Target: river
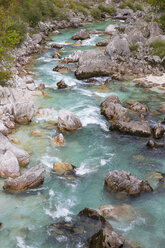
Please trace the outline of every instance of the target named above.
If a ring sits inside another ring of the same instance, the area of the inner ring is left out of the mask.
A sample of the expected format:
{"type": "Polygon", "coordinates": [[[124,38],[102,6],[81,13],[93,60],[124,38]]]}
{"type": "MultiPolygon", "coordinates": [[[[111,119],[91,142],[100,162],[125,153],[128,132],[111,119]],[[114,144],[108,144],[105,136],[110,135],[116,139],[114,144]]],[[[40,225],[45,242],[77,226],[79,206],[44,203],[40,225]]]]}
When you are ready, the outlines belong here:
{"type": "MultiPolygon", "coordinates": [[[[136,210],[136,218],[129,222],[124,222],[110,221],[115,231],[136,242],[144,248],[163,248],[165,243],[165,230],[164,226],[165,220],[165,193],[156,190],[152,193],[148,194],[144,194],[135,198],[131,198],[121,199],[109,193],[104,190],[104,179],[108,172],[115,169],[128,171],[141,178],[148,179],[155,190],[158,181],[153,178],[153,172],[158,171],[165,172],[165,155],[163,149],[157,150],[151,150],[146,147],[147,139],[145,138],[133,137],[109,131],[109,123],[104,116],[100,115],[100,104],[104,99],[110,95],[117,95],[123,104],[130,99],[134,99],[146,104],[149,106],[151,113],[147,118],[152,125],[163,118],[160,112],[158,111],[163,100],[163,94],[148,90],[148,89],[136,87],[135,83],[114,81],[107,85],[100,84],[96,85],[91,84],[76,79],[73,72],[65,74],[51,71],[60,62],[52,58],[53,49],[50,49],[38,56],[35,61],[34,70],[35,74],[34,78],[36,83],[43,83],[47,86],[46,90],[50,97],[38,96],[37,101],[38,107],[50,108],[54,108],[49,115],[44,115],[35,118],[35,122],[27,126],[19,126],[11,136],[18,138],[21,142],[20,147],[27,150],[31,156],[31,161],[28,168],[42,162],[47,171],[45,181],[42,187],[20,194],[13,195],[5,193],[1,186],[0,195],[0,220],[3,224],[3,228],[0,231],[0,248],[72,248],[66,243],[60,242],[54,243],[50,241],[47,228],[50,224],[65,220],[69,221],[75,218],[79,211],[86,207],[97,209],[99,206],[108,204],[117,205],[124,203],[130,204],[136,210]],[[53,144],[51,139],[59,133],[55,125],[51,123],[51,120],[57,120],[58,111],[63,108],[76,113],[82,122],[83,126],[82,128],[70,134],[64,134],[67,144],[63,147],[58,147],[53,144]],[[71,163],[76,166],[79,177],[72,179],[58,177],[52,170],[54,162],[61,162],[71,163]],[[58,90],[55,84],[63,78],[70,87],[65,90],[58,90]],[[46,135],[37,137],[30,134],[31,130],[40,130],[46,135]]],[[[105,39],[106,36],[92,35],[90,39],[84,41],[81,48],[66,46],[63,51],[62,57],[68,56],[72,51],[79,50],[85,50],[95,48],[96,42],[105,39]]],[[[73,29],[61,30],[61,34],[48,37],[54,42],[61,43],[73,43],[71,37],[77,30],[73,29]]],[[[114,22],[109,21],[104,23],[96,23],[85,26],[90,30],[104,30],[107,25],[114,22]]],[[[80,243],[78,246],[73,245],[73,248],[82,247],[80,243]]],[[[0,180],[0,185],[3,186],[3,180],[0,180]]],[[[100,82],[104,78],[99,78],[100,82]]]]}

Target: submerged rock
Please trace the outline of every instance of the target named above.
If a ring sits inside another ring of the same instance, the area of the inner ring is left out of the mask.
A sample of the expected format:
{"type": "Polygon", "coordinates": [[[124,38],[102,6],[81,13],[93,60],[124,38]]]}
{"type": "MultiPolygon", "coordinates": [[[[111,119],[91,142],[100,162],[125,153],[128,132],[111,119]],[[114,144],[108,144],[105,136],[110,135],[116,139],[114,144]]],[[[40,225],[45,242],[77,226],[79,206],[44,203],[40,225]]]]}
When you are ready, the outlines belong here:
{"type": "Polygon", "coordinates": [[[67,110],[61,110],[59,111],[58,124],[58,128],[62,131],[72,131],[78,129],[82,127],[82,124],[79,118],[73,113],[67,110]]]}
{"type": "Polygon", "coordinates": [[[159,123],[160,124],[158,124],[153,128],[154,138],[159,139],[163,137],[165,132],[165,130],[163,126],[159,123]]]}
{"type": "Polygon", "coordinates": [[[32,135],[39,136],[45,136],[45,133],[41,132],[43,131],[37,130],[33,130],[33,132],[32,130],[30,134],[32,135]]]}
{"type": "Polygon", "coordinates": [[[107,56],[106,56],[100,51],[95,49],[93,50],[84,51],[80,56],[78,64],[78,68],[75,73],[77,79],[87,79],[91,77],[108,76],[110,76],[111,72],[110,67],[111,69],[111,63],[107,56]]]}
{"type": "Polygon", "coordinates": [[[5,180],[4,183],[4,187],[3,185],[4,190],[6,190],[10,192],[18,192],[26,190],[31,189],[38,187],[44,182],[45,174],[45,169],[41,164],[34,167],[33,167],[28,170],[21,176],[14,179],[10,178],[5,180]]]}
{"type": "Polygon", "coordinates": [[[82,46],[82,41],[81,40],[77,40],[73,45],[74,46],[82,46]]]}
{"type": "Polygon", "coordinates": [[[62,176],[75,176],[76,173],[75,170],[76,167],[69,163],[54,163],[53,168],[53,169],[56,173],[57,175],[62,176]]]}
{"type": "Polygon", "coordinates": [[[152,187],[149,185],[148,181],[144,180],[141,180],[135,176],[131,175],[132,174],[126,171],[119,171],[115,170],[110,172],[109,173],[105,179],[105,187],[112,192],[125,192],[129,195],[131,196],[135,196],[145,192],[149,192],[153,191],[152,187]]]}
{"type": "Polygon", "coordinates": [[[54,137],[54,139],[53,139],[56,144],[60,146],[64,146],[65,145],[65,141],[64,137],[62,133],[60,133],[60,134],[54,137]]]}
{"type": "Polygon", "coordinates": [[[106,99],[106,100],[101,103],[101,114],[102,114],[108,118],[110,120],[118,120],[129,121],[129,111],[121,105],[119,98],[116,96],[111,96],[106,99]]]}
{"type": "Polygon", "coordinates": [[[58,89],[63,89],[68,88],[68,85],[64,82],[66,81],[62,80],[58,82],[57,85],[58,89]]]}
{"type": "Polygon", "coordinates": [[[132,221],[136,219],[136,216],[135,211],[131,205],[125,204],[120,204],[122,205],[112,206],[113,205],[102,206],[99,208],[101,215],[102,215],[106,218],[109,218],[116,221],[132,221]]]}
{"type": "Polygon", "coordinates": [[[90,37],[89,33],[84,29],[81,30],[74,35],[72,37],[73,40],[83,40],[91,38],[90,37]]]}
{"type": "Polygon", "coordinates": [[[9,151],[13,153],[17,159],[19,163],[20,166],[23,166],[28,164],[30,160],[30,158],[29,154],[25,151],[19,148],[18,148],[11,143],[10,143],[9,139],[2,134],[0,132],[0,154],[4,154],[7,151],[9,151]]]}
{"type": "Polygon", "coordinates": [[[5,153],[0,155],[0,177],[4,177],[4,178],[8,177],[12,177],[13,178],[17,177],[21,175],[20,170],[19,164],[17,159],[14,154],[10,151],[6,151],[5,153]]]}
{"type": "Polygon", "coordinates": [[[151,148],[159,148],[164,147],[164,144],[162,143],[158,143],[152,140],[149,140],[146,145],[151,148]]]}
{"type": "Polygon", "coordinates": [[[118,121],[113,122],[111,126],[110,125],[110,130],[112,131],[116,130],[121,132],[125,134],[128,134],[137,136],[146,137],[150,137],[152,134],[152,130],[150,124],[146,121],[133,121],[127,122],[120,120],[118,121]]]}

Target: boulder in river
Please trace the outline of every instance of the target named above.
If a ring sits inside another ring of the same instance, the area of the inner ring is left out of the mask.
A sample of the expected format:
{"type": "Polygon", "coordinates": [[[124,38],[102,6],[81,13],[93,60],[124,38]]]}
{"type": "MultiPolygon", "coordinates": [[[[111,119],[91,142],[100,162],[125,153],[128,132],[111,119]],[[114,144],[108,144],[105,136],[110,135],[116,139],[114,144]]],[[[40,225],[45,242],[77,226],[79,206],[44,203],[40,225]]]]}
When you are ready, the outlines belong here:
{"type": "Polygon", "coordinates": [[[73,131],[82,127],[82,124],[79,118],[73,113],[67,110],[64,109],[59,111],[58,124],[58,128],[62,131],[73,131]]]}
{"type": "Polygon", "coordinates": [[[24,173],[23,175],[18,177],[14,179],[10,178],[5,180],[4,183],[4,187],[3,185],[4,190],[6,190],[10,192],[20,192],[25,190],[32,189],[38,187],[44,182],[45,174],[45,168],[41,164],[31,168],[24,173]]]}
{"type": "Polygon", "coordinates": [[[129,107],[130,110],[137,112],[144,113],[149,112],[149,109],[147,105],[139,103],[140,102],[135,101],[135,103],[134,103],[130,106],[129,107]]]}
{"type": "Polygon", "coordinates": [[[20,166],[23,166],[28,164],[30,160],[30,158],[29,154],[25,151],[13,145],[9,140],[9,139],[2,134],[0,132],[0,154],[4,154],[6,151],[10,151],[11,152],[14,154],[18,161],[20,166]]]}
{"type": "Polygon", "coordinates": [[[101,114],[102,114],[108,118],[106,119],[113,120],[118,120],[129,121],[129,111],[121,105],[119,98],[116,96],[109,96],[106,100],[101,103],[101,114]]]}
{"type": "Polygon", "coordinates": [[[111,132],[112,131],[117,130],[115,131],[120,131],[121,133],[133,135],[143,137],[150,137],[152,134],[152,129],[150,125],[147,121],[133,121],[127,122],[120,120],[113,122],[110,127],[111,132]]]}
{"type": "Polygon", "coordinates": [[[63,44],[53,43],[51,46],[52,48],[61,49],[66,45],[63,44]]]}
{"type": "Polygon", "coordinates": [[[152,140],[150,140],[147,142],[147,146],[151,148],[160,148],[164,147],[164,144],[162,143],[158,143],[152,140]]]}
{"type": "Polygon", "coordinates": [[[109,222],[95,210],[89,208],[85,208],[78,214],[75,222],[60,222],[49,226],[49,230],[52,238],[59,239],[60,237],[64,237],[67,238],[67,243],[70,242],[78,243],[81,242],[86,242],[88,238],[89,238],[101,229],[104,228],[108,228],[111,232],[113,229],[109,222]]]}
{"type": "Polygon", "coordinates": [[[64,73],[67,73],[69,71],[68,67],[67,67],[63,65],[57,65],[54,69],[53,67],[53,71],[64,73]]]}
{"type": "Polygon", "coordinates": [[[75,73],[77,79],[87,79],[91,77],[110,76],[111,72],[111,63],[108,57],[103,54],[100,50],[93,49],[93,50],[84,51],[80,56],[79,59],[78,64],[78,68],[75,73]]]}
{"type": "Polygon", "coordinates": [[[68,88],[68,85],[64,82],[66,81],[62,80],[58,82],[57,85],[58,89],[63,89],[68,88]]]}
{"type": "Polygon", "coordinates": [[[149,185],[148,181],[144,180],[141,180],[135,176],[130,173],[126,171],[121,171],[115,170],[109,172],[105,179],[105,187],[112,192],[125,192],[129,195],[132,196],[136,196],[140,194],[145,192],[149,192],[153,191],[152,187],[149,185]]]}
{"type": "Polygon", "coordinates": [[[89,33],[84,29],[82,29],[74,35],[72,37],[73,40],[83,40],[91,38],[90,37],[89,33]]]}
{"type": "Polygon", "coordinates": [[[10,151],[6,151],[5,153],[0,155],[0,177],[5,177],[3,178],[9,177],[13,178],[17,177],[21,175],[20,171],[20,167],[17,159],[14,154],[10,151]]]}
{"type": "Polygon", "coordinates": [[[54,163],[53,168],[53,169],[56,173],[57,175],[62,176],[67,176],[65,177],[70,176],[75,176],[76,172],[75,171],[75,166],[71,165],[73,164],[67,163],[54,163]]]}
{"type": "Polygon", "coordinates": [[[64,146],[65,145],[65,141],[64,137],[62,133],[60,133],[60,134],[54,137],[54,139],[53,139],[56,144],[60,146],[64,146]]]}
{"type": "Polygon", "coordinates": [[[52,56],[52,58],[57,59],[61,59],[61,55],[57,52],[54,52],[52,56]]]}
{"type": "Polygon", "coordinates": [[[119,248],[124,247],[125,238],[121,235],[120,235],[113,231],[111,231],[107,228],[103,228],[105,229],[98,230],[100,231],[98,232],[91,237],[89,241],[89,248],[110,248],[108,247],[119,248]]]}
{"type": "Polygon", "coordinates": [[[96,43],[96,46],[100,47],[104,47],[108,45],[109,41],[110,40],[103,40],[105,41],[100,41],[96,43]]]}
{"type": "Polygon", "coordinates": [[[165,132],[165,130],[163,126],[159,123],[153,128],[154,138],[158,139],[162,138],[165,132]]]}

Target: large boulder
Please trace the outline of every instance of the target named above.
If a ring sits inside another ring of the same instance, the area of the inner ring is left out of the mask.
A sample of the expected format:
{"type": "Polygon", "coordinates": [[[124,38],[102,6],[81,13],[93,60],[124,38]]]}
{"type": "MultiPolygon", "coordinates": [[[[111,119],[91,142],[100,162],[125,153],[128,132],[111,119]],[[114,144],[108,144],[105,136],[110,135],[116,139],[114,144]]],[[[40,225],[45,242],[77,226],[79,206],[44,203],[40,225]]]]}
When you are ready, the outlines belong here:
{"type": "Polygon", "coordinates": [[[72,37],[73,40],[84,40],[90,38],[90,36],[88,32],[84,29],[81,30],[74,35],[72,37]]]}
{"type": "Polygon", "coordinates": [[[145,192],[149,192],[153,191],[152,187],[149,185],[148,181],[144,180],[141,180],[135,176],[130,173],[126,171],[121,171],[115,170],[110,172],[109,173],[105,179],[105,187],[112,192],[125,192],[129,195],[131,196],[135,196],[145,192]]]}
{"type": "Polygon", "coordinates": [[[75,73],[77,79],[87,79],[91,77],[109,76],[110,75],[111,67],[111,63],[108,57],[104,55],[101,51],[94,49],[92,50],[85,51],[79,56],[78,68],[75,73]]]}
{"type": "Polygon", "coordinates": [[[115,248],[119,248],[123,247],[125,240],[125,238],[121,235],[120,235],[113,231],[111,231],[107,228],[103,228],[105,229],[102,229],[97,233],[93,235],[89,242],[89,248],[111,248],[109,247],[115,248]]]}
{"type": "Polygon", "coordinates": [[[138,43],[139,42],[143,43],[144,44],[145,44],[147,39],[144,37],[141,31],[135,28],[136,29],[134,29],[131,31],[129,33],[127,38],[129,43],[132,45],[134,45],[138,43]]]}
{"type": "Polygon", "coordinates": [[[6,136],[7,135],[10,133],[10,130],[5,126],[3,121],[0,120],[0,133],[1,133],[6,136]]]}
{"type": "Polygon", "coordinates": [[[119,26],[117,25],[111,24],[107,26],[105,30],[105,34],[112,35],[118,30],[115,29],[119,26]]]}
{"type": "Polygon", "coordinates": [[[18,148],[11,143],[8,138],[4,136],[4,135],[0,133],[0,154],[4,154],[7,151],[9,151],[13,153],[17,159],[19,163],[20,166],[23,166],[28,164],[30,160],[30,158],[29,154],[25,151],[19,148],[18,148]]]}
{"type": "Polygon", "coordinates": [[[129,121],[129,111],[121,105],[119,100],[117,96],[111,96],[106,99],[106,100],[101,103],[101,114],[102,114],[108,118],[110,120],[118,120],[129,121]]]}
{"type": "Polygon", "coordinates": [[[153,128],[154,138],[158,139],[162,138],[165,132],[165,130],[163,126],[159,123],[153,128]]]}
{"type": "Polygon", "coordinates": [[[62,131],[72,131],[78,129],[82,127],[82,124],[79,118],[73,113],[67,110],[64,109],[59,111],[58,124],[58,128],[62,131]]]}
{"type": "Polygon", "coordinates": [[[146,137],[150,137],[152,134],[152,129],[150,125],[147,121],[133,121],[127,122],[120,120],[118,121],[113,122],[111,126],[110,125],[110,130],[112,131],[116,130],[121,132],[125,134],[128,134],[137,136],[146,137]]]}
{"type": "Polygon", "coordinates": [[[109,56],[110,58],[111,59],[115,59],[119,57],[117,56],[121,56],[128,57],[130,56],[130,51],[129,44],[126,38],[125,37],[115,36],[110,42],[107,46],[105,50],[105,55],[109,56]]]}
{"type": "Polygon", "coordinates": [[[17,159],[14,154],[10,151],[6,151],[5,153],[0,155],[0,177],[4,177],[4,178],[8,177],[12,177],[13,178],[17,177],[21,175],[20,170],[19,164],[17,159]]]}
{"type": "MultiPolygon", "coordinates": [[[[62,237],[66,237],[64,238],[67,239],[67,244],[71,242],[73,242],[74,243],[74,247],[76,246],[75,243],[85,243],[89,238],[103,228],[107,228],[111,231],[113,231],[113,229],[109,222],[95,210],[89,208],[85,208],[78,214],[75,222],[62,222],[50,225],[49,230],[50,235],[51,233],[51,237],[56,239],[57,240],[62,237]]],[[[73,244],[69,246],[72,247],[73,244]]]]}
{"type": "Polygon", "coordinates": [[[32,119],[35,115],[37,111],[36,107],[35,106],[32,102],[27,102],[29,103],[17,103],[13,104],[13,115],[15,119],[15,121],[21,124],[26,124],[32,120],[32,119]]]}
{"type": "Polygon", "coordinates": [[[18,192],[26,190],[31,189],[38,187],[44,182],[45,174],[45,169],[41,164],[31,168],[28,170],[21,176],[14,179],[12,178],[6,179],[4,182],[4,187],[3,185],[4,190],[6,190],[10,192],[18,192]]]}

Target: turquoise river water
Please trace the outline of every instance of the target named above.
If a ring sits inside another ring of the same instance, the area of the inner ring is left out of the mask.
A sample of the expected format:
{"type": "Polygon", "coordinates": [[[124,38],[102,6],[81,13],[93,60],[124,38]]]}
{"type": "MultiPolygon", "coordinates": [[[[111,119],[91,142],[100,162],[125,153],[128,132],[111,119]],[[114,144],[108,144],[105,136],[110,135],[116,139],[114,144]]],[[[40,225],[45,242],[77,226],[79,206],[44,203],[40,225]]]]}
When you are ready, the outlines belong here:
{"type": "MultiPolygon", "coordinates": [[[[60,62],[52,58],[53,48],[41,54],[36,60],[34,66],[35,78],[36,83],[43,83],[47,86],[46,90],[50,97],[39,96],[37,99],[38,106],[51,109],[48,114],[43,114],[35,118],[35,122],[30,125],[17,127],[16,132],[10,135],[17,138],[21,141],[20,147],[28,151],[31,156],[31,161],[27,168],[23,168],[23,171],[30,167],[42,162],[46,169],[46,177],[43,186],[37,189],[20,194],[15,195],[6,193],[2,190],[3,180],[0,180],[0,220],[3,224],[3,227],[0,231],[0,248],[72,248],[66,243],[61,242],[53,243],[49,240],[49,236],[47,232],[47,228],[50,224],[65,220],[66,221],[72,220],[83,208],[88,207],[97,209],[99,206],[108,204],[117,205],[124,203],[130,204],[136,210],[136,219],[130,222],[124,222],[110,221],[113,226],[115,231],[136,242],[144,248],[165,248],[165,192],[156,190],[157,182],[153,176],[155,171],[165,172],[165,155],[163,149],[150,151],[146,146],[147,138],[132,137],[109,131],[109,123],[104,117],[100,115],[100,104],[104,99],[110,95],[117,95],[124,104],[127,99],[135,99],[149,106],[151,113],[148,119],[153,126],[157,121],[161,121],[163,117],[159,111],[161,103],[163,102],[163,94],[142,88],[136,87],[134,82],[123,82],[113,81],[108,85],[93,85],[76,79],[73,72],[62,74],[51,70],[60,62]],[[126,170],[141,178],[148,179],[154,189],[153,193],[141,195],[135,198],[120,199],[108,193],[104,189],[104,179],[108,172],[115,169],[122,170],[126,170]],[[76,113],[81,120],[83,125],[82,129],[76,131],[70,134],[64,134],[67,144],[63,147],[56,147],[50,139],[59,134],[57,127],[49,122],[57,119],[59,109],[66,109],[76,113]],[[77,167],[77,173],[79,177],[75,179],[70,179],[59,177],[52,171],[53,163],[58,161],[72,163],[77,167]],[[56,83],[62,79],[71,87],[65,90],[57,90],[56,83]],[[41,137],[34,136],[29,133],[33,130],[41,130],[45,135],[41,137]]],[[[105,36],[92,35],[90,39],[83,41],[82,48],[77,48],[70,46],[66,46],[62,53],[62,57],[68,56],[73,51],[79,49],[84,50],[94,48],[97,41],[105,39],[105,36]]],[[[78,29],[68,29],[62,30],[60,35],[50,36],[48,43],[54,42],[63,43],[73,43],[71,37],[78,29]]],[[[92,24],[85,26],[90,30],[96,29],[100,30],[104,30],[106,26],[113,22],[109,22],[92,24]]],[[[82,247],[82,244],[73,245],[73,248],[82,247]]]]}

